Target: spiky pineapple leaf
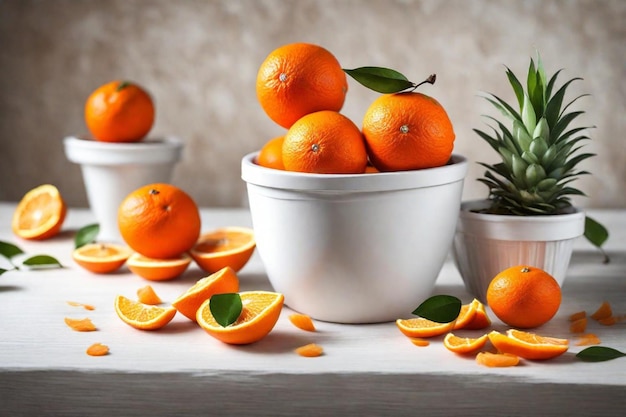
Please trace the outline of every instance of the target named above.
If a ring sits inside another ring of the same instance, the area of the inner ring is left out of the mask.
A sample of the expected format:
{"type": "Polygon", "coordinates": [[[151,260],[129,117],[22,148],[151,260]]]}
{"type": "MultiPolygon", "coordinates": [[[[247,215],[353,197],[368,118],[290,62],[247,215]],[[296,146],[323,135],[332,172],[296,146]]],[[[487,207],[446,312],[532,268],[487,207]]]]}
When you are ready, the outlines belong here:
{"type": "Polygon", "coordinates": [[[504,67],[506,68],[506,74],[513,89],[517,98],[519,107],[521,108],[523,104],[524,97],[524,93],[523,86],[512,71],[508,67],[504,67]]]}

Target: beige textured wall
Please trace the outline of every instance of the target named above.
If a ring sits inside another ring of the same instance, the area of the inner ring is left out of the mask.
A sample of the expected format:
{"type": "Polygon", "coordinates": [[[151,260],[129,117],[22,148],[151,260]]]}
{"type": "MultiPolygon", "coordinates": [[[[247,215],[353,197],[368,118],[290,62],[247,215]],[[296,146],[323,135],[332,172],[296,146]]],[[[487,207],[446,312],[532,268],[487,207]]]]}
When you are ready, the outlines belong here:
{"type": "MultiPolygon", "coordinates": [[[[486,188],[474,179],[483,172],[475,161],[495,162],[495,157],[470,129],[484,126],[480,114],[493,113],[477,94],[486,90],[512,100],[502,65],[507,65],[520,75],[526,71],[529,59],[539,49],[549,73],[564,67],[563,80],[579,75],[585,79],[571,92],[592,94],[579,103],[587,112],[583,122],[596,125],[588,149],[599,155],[583,167],[594,172],[577,183],[590,196],[576,202],[587,207],[626,207],[626,147],[623,140],[626,127],[626,1],[562,0],[495,1],[491,0],[219,0],[196,1],[174,0],[47,0],[0,0],[0,200],[17,200],[29,189],[46,181],[57,185],[71,206],[87,206],[80,169],[66,160],[62,147],[62,137],[86,131],[82,117],[83,102],[94,88],[115,78],[135,80],[152,92],[157,104],[157,119],[152,135],[174,134],[186,143],[183,160],[176,168],[173,182],[188,191],[203,206],[245,206],[245,187],[240,178],[240,158],[283,130],[268,120],[255,100],[255,76],[259,65],[272,48],[298,40],[320,44],[333,52],[345,68],[372,65],[393,67],[416,81],[436,72],[439,81],[420,90],[435,97],[446,107],[457,131],[455,152],[466,155],[472,163],[465,185],[464,199],[486,196],[486,188]]],[[[377,95],[352,81],[343,112],[359,124],[369,103],[377,95]]]]}

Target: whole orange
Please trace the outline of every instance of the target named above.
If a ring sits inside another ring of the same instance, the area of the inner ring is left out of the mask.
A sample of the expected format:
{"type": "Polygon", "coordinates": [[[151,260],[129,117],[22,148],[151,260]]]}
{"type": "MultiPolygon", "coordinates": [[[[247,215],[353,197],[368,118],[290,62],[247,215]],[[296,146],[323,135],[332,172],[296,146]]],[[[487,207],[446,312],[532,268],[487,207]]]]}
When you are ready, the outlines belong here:
{"type": "Polygon", "coordinates": [[[87,98],[84,110],[85,122],[90,132],[96,140],[107,142],[136,142],[142,140],[152,128],[155,117],[155,109],[153,101],[149,94],[139,85],[126,81],[115,80],[99,87],[87,98]]]}
{"type": "Polygon", "coordinates": [[[261,149],[257,157],[256,161],[258,165],[269,168],[284,170],[284,167],[282,155],[282,148],[284,140],[284,136],[280,136],[269,140],[264,145],[261,149]]]}
{"type": "Polygon", "coordinates": [[[510,326],[520,328],[531,328],[539,326],[549,321],[557,312],[561,303],[561,289],[556,280],[549,274],[541,269],[525,265],[518,265],[504,270],[495,276],[488,287],[486,296],[488,304],[494,313],[501,321],[510,326]]]}
{"type": "Polygon", "coordinates": [[[198,208],[194,200],[182,190],[170,184],[157,183],[144,186],[130,193],[122,202],[118,211],[118,224],[121,235],[127,244],[135,251],[146,257],[158,259],[170,259],[178,256],[192,248],[200,235],[201,221],[198,208]]]}
{"type": "Polygon", "coordinates": [[[331,111],[319,111],[305,116],[298,120],[286,133],[283,144],[283,162],[286,170],[312,173],[335,174],[364,173],[367,163],[367,153],[362,135],[358,127],[347,117],[337,112],[331,111]]]}
{"type": "Polygon", "coordinates": [[[449,161],[454,147],[455,133],[451,122],[444,108],[433,98],[417,92],[407,92],[379,96],[367,109],[363,122],[363,132],[372,164],[381,171],[395,171],[421,169],[442,166],[449,161]]]}
{"type": "Polygon", "coordinates": [[[257,97],[261,106],[269,117],[279,125],[288,129],[294,123],[303,116],[310,113],[323,110],[339,111],[343,106],[348,88],[347,78],[335,56],[321,46],[305,43],[294,43],[282,46],[271,52],[262,63],[258,71],[256,83],[257,97]]]}

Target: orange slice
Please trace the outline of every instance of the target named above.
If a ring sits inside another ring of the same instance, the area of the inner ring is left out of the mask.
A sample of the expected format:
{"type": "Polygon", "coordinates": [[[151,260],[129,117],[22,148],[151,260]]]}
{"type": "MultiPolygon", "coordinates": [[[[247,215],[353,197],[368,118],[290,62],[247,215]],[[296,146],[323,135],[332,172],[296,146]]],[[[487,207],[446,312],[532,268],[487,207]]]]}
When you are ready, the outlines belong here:
{"type": "Polygon", "coordinates": [[[240,227],[225,227],[202,235],[190,253],[196,263],[204,270],[210,273],[213,273],[227,266],[232,268],[236,272],[243,268],[250,258],[256,246],[253,230],[248,228],[240,227]]]}
{"type": "Polygon", "coordinates": [[[612,309],[610,303],[606,301],[604,301],[600,306],[590,317],[595,320],[598,321],[612,317],[613,313],[612,314],[612,309]]]}
{"type": "Polygon", "coordinates": [[[484,304],[478,301],[478,305],[473,319],[467,324],[462,328],[469,330],[479,330],[487,328],[491,325],[491,320],[488,315],[484,304]]]}
{"type": "Polygon", "coordinates": [[[468,338],[455,336],[453,333],[448,333],[444,339],[443,343],[446,348],[451,351],[455,353],[464,354],[468,354],[473,353],[479,350],[485,346],[488,340],[488,336],[489,335],[485,334],[477,338],[468,338]]]}
{"type": "Polygon", "coordinates": [[[479,364],[490,367],[506,367],[515,366],[519,364],[520,358],[517,356],[512,354],[506,353],[479,352],[476,357],[476,362],[479,364]]]}
{"type": "Polygon", "coordinates": [[[557,338],[540,336],[536,334],[521,331],[513,329],[509,329],[505,335],[495,331],[489,332],[489,339],[494,346],[502,353],[510,353],[526,359],[537,360],[544,360],[553,358],[562,354],[568,350],[569,342],[567,339],[561,339],[557,338]]]}
{"type": "Polygon", "coordinates": [[[290,322],[299,329],[307,331],[315,332],[316,330],[315,326],[310,316],[303,314],[295,313],[297,314],[291,314],[289,317],[290,322]]]}
{"type": "Polygon", "coordinates": [[[138,301],[144,304],[151,305],[156,305],[161,304],[162,300],[161,299],[150,285],[147,285],[137,290],[138,301]]]}
{"type": "Polygon", "coordinates": [[[296,347],[295,352],[301,356],[306,357],[318,357],[322,355],[323,353],[323,348],[315,343],[311,343],[297,348],[296,347]]]}
{"type": "Polygon", "coordinates": [[[82,267],[94,273],[103,274],[112,272],[121,268],[128,259],[132,252],[127,247],[115,244],[95,243],[91,243],[83,246],[74,250],[72,256],[75,262],[82,267]]]}
{"type": "Polygon", "coordinates": [[[196,321],[196,313],[203,302],[211,298],[212,295],[220,293],[233,293],[239,291],[239,280],[234,270],[230,267],[226,267],[210,275],[199,280],[191,287],[177,298],[171,305],[192,321],[196,321]]]}
{"type": "Polygon", "coordinates": [[[128,258],[127,265],[131,272],[147,280],[154,281],[161,281],[170,280],[178,277],[187,269],[191,262],[191,258],[188,254],[183,254],[175,258],[169,259],[155,259],[146,257],[135,252],[128,258]]]}
{"type": "Polygon", "coordinates": [[[46,184],[37,187],[27,192],[18,204],[14,212],[12,220],[12,229],[15,234],[23,239],[42,240],[55,236],[60,231],[66,215],[67,210],[66,205],[58,189],[54,185],[46,184]]]}
{"type": "Polygon", "coordinates": [[[280,315],[284,301],[284,294],[264,291],[249,291],[240,293],[243,307],[239,318],[232,324],[223,328],[214,318],[210,309],[210,299],[206,300],[197,311],[197,322],[208,334],[225,343],[232,344],[248,344],[261,340],[273,329],[280,315]]]}
{"type": "Polygon", "coordinates": [[[161,328],[170,322],[174,317],[177,311],[174,307],[162,307],[146,305],[137,301],[133,301],[119,294],[115,300],[114,307],[117,314],[125,323],[137,329],[146,330],[155,330],[161,328]]]}
{"type": "Polygon", "coordinates": [[[397,319],[396,323],[401,332],[407,337],[416,338],[424,338],[438,336],[451,331],[454,327],[455,321],[447,323],[439,323],[420,317],[421,318],[401,319],[397,319]]]}
{"type": "Polygon", "coordinates": [[[86,351],[87,354],[91,356],[103,356],[109,354],[109,347],[100,343],[93,343],[95,344],[90,345],[86,351]]]}

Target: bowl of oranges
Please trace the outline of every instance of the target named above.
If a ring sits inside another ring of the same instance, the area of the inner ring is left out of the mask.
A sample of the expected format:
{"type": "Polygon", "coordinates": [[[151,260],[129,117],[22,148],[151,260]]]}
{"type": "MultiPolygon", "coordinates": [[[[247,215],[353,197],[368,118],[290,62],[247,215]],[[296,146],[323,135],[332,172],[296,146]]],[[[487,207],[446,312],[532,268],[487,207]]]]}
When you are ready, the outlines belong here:
{"type": "Polygon", "coordinates": [[[260,151],[247,154],[241,160],[242,178],[245,182],[258,252],[274,290],[285,294],[285,305],[319,320],[342,323],[370,323],[391,321],[408,314],[433,291],[436,279],[448,254],[454,234],[468,162],[462,155],[453,154],[454,131],[445,110],[434,98],[413,91],[384,94],[372,102],[363,118],[361,128],[340,112],[348,90],[346,74],[334,56],[322,47],[308,44],[290,44],[273,51],[261,65],[257,78],[257,97],[267,115],[286,130],[285,134],[267,141],[260,151]]]}

